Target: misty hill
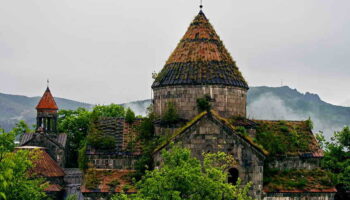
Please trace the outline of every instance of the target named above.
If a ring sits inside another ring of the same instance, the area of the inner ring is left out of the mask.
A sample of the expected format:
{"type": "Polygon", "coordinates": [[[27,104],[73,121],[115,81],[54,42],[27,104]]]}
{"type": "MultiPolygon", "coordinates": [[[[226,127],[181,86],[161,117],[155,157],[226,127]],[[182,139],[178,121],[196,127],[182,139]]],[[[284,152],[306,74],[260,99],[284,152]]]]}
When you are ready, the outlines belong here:
{"type": "MultiPolygon", "coordinates": [[[[310,116],[314,123],[314,131],[317,132],[321,130],[325,132],[328,136],[335,130],[340,130],[346,125],[350,125],[350,107],[336,106],[322,101],[318,95],[309,93],[302,94],[295,89],[292,89],[286,86],[273,88],[274,87],[250,87],[248,94],[248,117],[254,119],[281,120],[307,120],[310,116]]],[[[34,108],[39,101],[39,97],[29,97],[14,95],[0,94],[0,127],[10,129],[19,120],[24,120],[30,124],[34,124],[36,112],[34,108]]],[[[75,109],[79,107],[91,108],[93,105],[83,103],[66,99],[59,98],[55,98],[60,109],[75,109]]],[[[134,110],[137,115],[145,115],[147,107],[151,104],[151,100],[143,100],[121,104],[134,110]]]]}
{"type": "MultiPolygon", "coordinates": [[[[29,124],[35,124],[36,111],[35,107],[38,103],[41,97],[29,97],[18,95],[12,95],[0,93],[0,127],[8,130],[12,128],[17,121],[21,120],[25,120],[29,124]]],[[[90,108],[92,107],[92,105],[75,101],[62,98],[55,98],[57,104],[60,109],[75,109],[79,107],[90,108]]]]}

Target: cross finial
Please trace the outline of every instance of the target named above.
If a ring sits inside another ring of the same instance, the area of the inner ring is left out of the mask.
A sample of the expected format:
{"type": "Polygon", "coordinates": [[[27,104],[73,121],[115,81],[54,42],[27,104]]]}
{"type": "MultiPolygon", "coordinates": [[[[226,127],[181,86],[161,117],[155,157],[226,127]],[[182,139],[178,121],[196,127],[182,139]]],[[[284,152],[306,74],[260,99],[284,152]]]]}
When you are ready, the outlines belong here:
{"type": "Polygon", "coordinates": [[[47,79],[47,87],[49,87],[49,79],[47,79]]]}
{"type": "Polygon", "coordinates": [[[203,0],[200,0],[200,10],[204,9],[203,8],[203,0]]]}

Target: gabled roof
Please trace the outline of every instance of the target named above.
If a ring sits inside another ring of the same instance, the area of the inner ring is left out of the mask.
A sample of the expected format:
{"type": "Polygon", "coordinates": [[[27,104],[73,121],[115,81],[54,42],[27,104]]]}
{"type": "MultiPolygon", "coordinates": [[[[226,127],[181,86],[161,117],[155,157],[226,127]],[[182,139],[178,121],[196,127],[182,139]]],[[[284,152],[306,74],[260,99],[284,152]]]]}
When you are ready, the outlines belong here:
{"type": "Polygon", "coordinates": [[[66,147],[67,138],[67,134],[63,133],[58,134],[57,137],[58,138],[52,138],[52,136],[54,136],[56,137],[55,135],[49,135],[45,133],[26,133],[22,135],[19,146],[23,146],[27,145],[30,141],[34,140],[38,135],[42,135],[43,136],[53,143],[59,147],[63,149],[66,147]]]}
{"type": "Polygon", "coordinates": [[[36,105],[36,109],[45,109],[54,110],[58,110],[58,107],[54,99],[54,98],[51,93],[49,88],[48,86],[45,92],[39,102],[37,106],[36,105]]]}
{"type": "Polygon", "coordinates": [[[249,89],[247,84],[231,56],[220,39],[216,32],[203,12],[201,10],[191,24],[179,44],[169,58],[164,67],[158,75],[151,88],[173,85],[226,85],[239,87],[249,89]]]}
{"type": "Polygon", "coordinates": [[[155,153],[159,151],[168,145],[173,140],[178,136],[184,133],[197,122],[201,120],[203,117],[208,116],[212,117],[212,119],[216,119],[218,121],[224,126],[230,130],[234,134],[241,138],[250,145],[264,155],[268,155],[268,152],[260,145],[254,142],[254,140],[250,137],[246,135],[239,134],[236,130],[236,128],[225,118],[221,117],[218,113],[213,110],[209,112],[206,111],[201,113],[195,117],[183,127],[179,129],[166,141],[157,147],[154,151],[154,153],[155,153]]]}
{"type": "Polygon", "coordinates": [[[39,157],[35,157],[33,161],[33,166],[30,170],[31,174],[35,176],[51,178],[52,177],[64,177],[65,174],[63,170],[49,155],[44,149],[44,148],[39,147],[35,147],[29,146],[30,147],[23,146],[22,147],[18,147],[15,149],[20,150],[28,150],[32,152],[37,151],[37,156],[39,157]]]}

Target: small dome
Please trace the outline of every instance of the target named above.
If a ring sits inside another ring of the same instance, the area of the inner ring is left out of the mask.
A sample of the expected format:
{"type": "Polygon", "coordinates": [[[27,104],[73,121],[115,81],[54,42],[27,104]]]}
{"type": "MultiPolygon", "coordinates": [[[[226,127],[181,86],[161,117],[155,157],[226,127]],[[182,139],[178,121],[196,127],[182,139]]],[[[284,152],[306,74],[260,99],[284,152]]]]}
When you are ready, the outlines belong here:
{"type": "Polygon", "coordinates": [[[214,29],[202,11],[200,11],[191,24],[177,47],[171,55],[163,68],[156,78],[151,88],[176,85],[223,85],[234,86],[249,89],[247,84],[231,56],[227,50],[214,29]]]}

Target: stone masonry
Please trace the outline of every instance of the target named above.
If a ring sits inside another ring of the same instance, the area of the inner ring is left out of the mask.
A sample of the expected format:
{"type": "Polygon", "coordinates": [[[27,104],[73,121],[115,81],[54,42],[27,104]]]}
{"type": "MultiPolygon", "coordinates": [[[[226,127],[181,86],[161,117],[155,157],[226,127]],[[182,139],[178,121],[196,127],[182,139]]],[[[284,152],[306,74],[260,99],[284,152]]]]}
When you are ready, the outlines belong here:
{"type": "Polygon", "coordinates": [[[157,115],[160,116],[165,112],[167,108],[167,104],[170,102],[174,103],[177,109],[179,116],[184,119],[190,120],[198,114],[197,103],[197,98],[202,98],[206,95],[210,95],[212,99],[212,109],[216,111],[223,117],[228,118],[234,116],[246,116],[246,106],[247,90],[243,88],[235,87],[231,86],[215,85],[205,85],[201,86],[191,85],[183,85],[181,86],[169,86],[157,88],[153,88],[154,94],[154,110],[157,115]]]}

